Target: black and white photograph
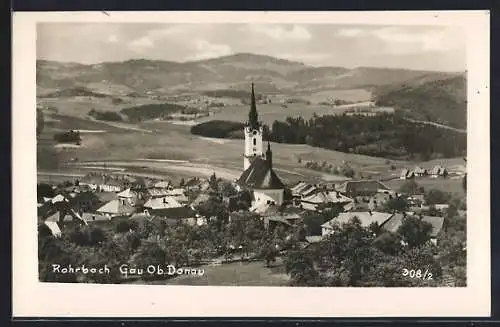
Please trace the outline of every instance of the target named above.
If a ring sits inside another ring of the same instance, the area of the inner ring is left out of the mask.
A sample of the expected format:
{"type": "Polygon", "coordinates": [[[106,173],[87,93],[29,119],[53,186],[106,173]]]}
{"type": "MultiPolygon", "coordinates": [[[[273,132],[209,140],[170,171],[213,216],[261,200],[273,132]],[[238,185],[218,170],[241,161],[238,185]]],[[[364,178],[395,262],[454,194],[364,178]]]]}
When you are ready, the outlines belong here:
{"type": "MultiPolygon", "coordinates": [[[[36,217],[23,217],[34,238],[37,282],[43,285],[110,284],[121,286],[144,285],[161,287],[198,286],[252,287],[253,293],[266,289],[392,289],[397,288],[466,289],[475,283],[469,272],[471,261],[478,270],[479,258],[471,259],[470,245],[482,236],[471,224],[488,225],[490,211],[481,204],[471,204],[471,198],[489,198],[488,173],[473,147],[490,148],[480,128],[487,129],[488,104],[471,108],[471,40],[464,25],[414,20],[408,25],[391,19],[371,22],[368,12],[364,23],[358,19],[280,21],[261,19],[233,21],[204,19],[200,21],[144,20],[45,20],[36,22],[33,59],[36,67],[32,104],[36,108],[21,108],[31,112],[33,132],[14,136],[22,138],[33,136],[34,161],[36,190],[36,217]],[[476,141],[471,143],[471,128],[476,130],[476,141]]],[[[35,206],[24,199],[23,206],[35,206]]]]}

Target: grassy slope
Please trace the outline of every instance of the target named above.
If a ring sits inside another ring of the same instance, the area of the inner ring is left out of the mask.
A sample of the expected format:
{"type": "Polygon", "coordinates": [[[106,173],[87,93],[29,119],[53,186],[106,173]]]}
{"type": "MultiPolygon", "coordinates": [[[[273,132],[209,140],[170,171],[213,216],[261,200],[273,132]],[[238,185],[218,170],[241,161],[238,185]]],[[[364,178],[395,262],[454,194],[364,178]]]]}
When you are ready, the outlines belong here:
{"type": "Polygon", "coordinates": [[[467,119],[466,86],[466,81],[464,75],[438,80],[419,80],[387,88],[383,88],[378,91],[376,95],[376,99],[379,104],[384,105],[393,106],[398,109],[403,110],[410,116],[417,119],[434,121],[458,128],[465,128],[467,119]]]}

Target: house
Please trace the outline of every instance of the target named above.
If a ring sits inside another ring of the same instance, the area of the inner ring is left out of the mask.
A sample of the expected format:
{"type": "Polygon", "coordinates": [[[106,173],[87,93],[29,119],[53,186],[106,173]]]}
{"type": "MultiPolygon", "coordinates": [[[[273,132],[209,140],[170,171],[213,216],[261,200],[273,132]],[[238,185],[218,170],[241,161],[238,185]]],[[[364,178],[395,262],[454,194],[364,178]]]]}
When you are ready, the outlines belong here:
{"type": "Polygon", "coordinates": [[[154,198],[167,196],[167,188],[148,188],[147,191],[147,196],[150,198],[154,198]]]}
{"type": "Polygon", "coordinates": [[[183,205],[173,197],[169,196],[163,196],[165,197],[157,198],[152,198],[147,201],[143,206],[145,210],[154,210],[158,209],[175,208],[182,207],[183,205]]]}
{"type": "MultiPolygon", "coordinates": [[[[437,245],[437,238],[439,234],[443,229],[444,221],[444,217],[430,216],[421,216],[420,218],[424,221],[432,225],[432,228],[430,236],[431,237],[430,241],[435,245],[437,245]]],[[[399,228],[402,224],[404,220],[407,215],[401,214],[394,214],[391,218],[381,225],[382,228],[388,231],[393,233],[397,232],[399,228]]]]}
{"type": "Polygon", "coordinates": [[[307,196],[303,196],[300,200],[300,204],[303,209],[316,211],[325,206],[330,206],[338,205],[342,207],[347,204],[353,202],[353,199],[347,197],[336,191],[318,191],[320,192],[313,193],[307,196]]]}
{"type": "Polygon", "coordinates": [[[284,200],[284,185],[273,169],[272,153],[270,143],[267,144],[267,151],[263,153],[263,125],[258,119],[254,89],[254,85],[252,82],[251,97],[251,106],[249,114],[249,119],[244,128],[245,141],[244,139],[243,173],[236,182],[238,191],[244,189],[251,191],[254,195],[254,199],[258,201],[264,195],[272,198],[277,205],[281,205],[284,200]]]}
{"type": "Polygon", "coordinates": [[[269,142],[265,159],[257,158],[252,161],[249,167],[245,170],[237,181],[237,184],[240,189],[247,189],[253,191],[255,201],[259,201],[262,199],[272,199],[276,205],[282,205],[284,198],[284,184],[273,170],[272,161],[272,154],[269,142]]]}
{"type": "Polygon", "coordinates": [[[302,196],[306,196],[309,195],[314,192],[318,191],[320,188],[319,186],[315,184],[311,184],[303,182],[300,182],[291,188],[292,197],[296,197],[301,198],[302,196]]]}
{"type": "Polygon", "coordinates": [[[417,209],[421,209],[424,207],[425,203],[425,195],[423,194],[413,194],[412,195],[408,195],[405,199],[408,204],[410,208],[417,209]]]}
{"type": "Polygon", "coordinates": [[[191,206],[187,206],[182,204],[173,197],[166,196],[162,198],[153,198],[148,200],[144,205],[144,214],[148,216],[156,216],[176,221],[182,220],[181,221],[190,225],[201,225],[206,223],[206,219],[197,215],[195,211],[191,206]]]}
{"type": "Polygon", "coordinates": [[[403,168],[400,175],[400,179],[404,180],[407,179],[411,179],[415,177],[414,172],[408,169],[404,168],[404,170],[403,168]]]}
{"type": "Polygon", "coordinates": [[[153,185],[153,189],[172,189],[173,187],[171,181],[164,181],[162,180],[157,182],[153,185]]]}
{"type": "Polygon", "coordinates": [[[192,226],[198,225],[199,226],[203,225],[207,223],[207,219],[197,214],[195,210],[189,206],[180,206],[182,207],[169,208],[149,210],[144,210],[144,215],[149,216],[155,216],[164,219],[167,223],[172,224],[178,223],[180,222],[192,226]]]}
{"type": "Polygon", "coordinates": [[[58,223],[60,228],[62,223],[73,221],[80,224],[85,224],[85,223],[79,214],[74,209],[69,199],[62,194],[58,194],[47,201],[37,208],[37,214],[40,221],[53,221],[58,223]]]}
{"type": "Polygon", "coordinates": [[[427,170],[421,167],[418,166],[414,168],[413,172],[415,177],[418,177],[427,176],[428,174],[427,170]]]}
{"type": "Polygon", "coordinates": [[[302,219],[303,210],[297,210],[297,208],[291,207],[284,207],[272,206],[265,212],[262,215],[264,222],[265,227],[267,228],[271,227],[272,228],[276,226],[281,224],[288,227],[296,226],[302,219]]]}
{"type": "Polygon", "coordinates": [[[70,200],[71,205],[75,208],[76,211],[80,212],[93,211],[97,209],[102,203],[99,197],[93,192],[88,191],[86,192],[77,193],[74,197],[73,196],[70,200]]]}
{"type": "Polygon", "coordinates": [[[182,204],[186,204],[190,201],[189,200],[186,194],[186,190],[183,188],[174,188],[176,189],[166,190],[165,192],[167,197],[174,198],[174,199],[182,204]]]}
{"type": "Polygon", "coordinates": [[[89,186],[94,191],[99,190],[97,191],[112,192],[119,192],[125,189],[125,185],[129,183],[123,179],[114,178],[110,176],[105,174],[100,174],[92,173],[83,177],[79,184],[89,186]]]}
{"type": "Polygon", "coordinates": [[[108,202],[98,209],[97,210],[98,213],[108,216],[112,218],[114,217],[129,216],[133,214],[136,210],[126,199],[121,198],[121,199],[112,200],[108,202]]]}
{"type": "Polygon", "coordinates": [[[339,186],[338,186],[336,190],[341,193],[346,195],[346,196],[351,198],[359,196],[372,196],[379,192],[382,193],[386,192],[389,193],[394,192],[390,188],[381,182],[376,180],[360,180],[358,181],[347,181],[339,186]]]}
{"type": "Polygon", "coordinates": [[[382,193],[378,193],[371,197],[370,196],[368,203],[367,208],[372,211],[374,211],[384,205],[389,201],[397,197],[396,196],[395,194],[388,193],[390,194],[382,193]]]}
{"type": "Polygon", "coordinates": [[[259,197],[252,202],[252,206],[249,208],[249,212],[258,213],[256,214],[261,214],[267,211],[271,207],[275,207],[276,205],[275,199],[265,194],[261,194],[259,197]]]}
{"type": "Polygon", "coordinates": [[[54,237],[59,238],[62,236],[62,233],[57,222],[55,221],[45,221],[44,223],[49,229],[54,237]]]}
{"type": "Polygon", "coordinates": [[[447,169],[439,165],[437,165],[431,170],[430,175],[432,178],[445,177],[448,175],[447,169]]]}
{"type": "Polygon", "coordinates": [[[183,186],[187,191],[206,191],[210,186],[209,182],[206,180],[198,178],[199,177],[193,177],[195,178],[191,178],[186,181],[185,182],[183,186]]]}
{"type": "Polygon", "coordinates": [[[366,211],[368,212],[347,212],[341,213],[336,217],[325,223],[321,225],[322,229],[322,236],[324,237],[328,235],[333,234],[335,224],[339,225],[350,222],[354,217],[360,220],[362,227],[369,227],[372,223],[376,223],[380,226],[390,219],[394,214],[389,213],[366,211]]]}
{"type": "Polygon", "coordinates": [[[140,196],[138,192],[130,190],[132,189],[130,188],[127,189],[117,194],[119,200],[121,200],[125,201],[131,206],[136,206],[138,203],[140,199],[140,196]]]}
{"type": "Polygon", "coordinates": [[[107,215],[98,213],[83,212],[82,217],[87,223],[87,224],[91,223],[100,222],[109,222],[111,219],[111,217],[107,215]]]}

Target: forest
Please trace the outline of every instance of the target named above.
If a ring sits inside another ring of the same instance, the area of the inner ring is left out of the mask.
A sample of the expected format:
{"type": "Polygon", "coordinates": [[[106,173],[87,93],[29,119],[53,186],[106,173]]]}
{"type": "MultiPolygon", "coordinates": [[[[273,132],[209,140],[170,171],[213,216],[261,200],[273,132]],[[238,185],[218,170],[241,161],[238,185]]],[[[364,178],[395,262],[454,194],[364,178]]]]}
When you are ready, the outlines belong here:
{"type": "MultiPolygon", "coordinates": [[[[414,123],[407,120],[399,114],[381,114],[370,117],[359,115],[336,115],[314,116],[308,121],[301,117],[287,117],[285,121],[274,121],[271,127],[265,126],[264,131],[264,138],[279,143],[304,144],[337,151],[402,160],[419,160],[423,161],[440,158],[448,158],[466,155],[467,136],[464,134],[430,125],[414,123]]],[[[194,126],[190,131],[194,134],[209,137],[227,138],[244,137],[243,133],[235,133],[236,129],[241,128],[237,123],[217,121],[213,121],[194,126]]]]}
{"type": "Polygon", "coordinates": [[[167,118],[174,113],[183,112],[187,108],[181,105],[170,103],[164,103],[160,104],[148,104],[131,107],[122,109],[120,112],[128,117],[129,122],[140,122],[146,120],[155,119],[159,118],[160,119],[167,118]]]}

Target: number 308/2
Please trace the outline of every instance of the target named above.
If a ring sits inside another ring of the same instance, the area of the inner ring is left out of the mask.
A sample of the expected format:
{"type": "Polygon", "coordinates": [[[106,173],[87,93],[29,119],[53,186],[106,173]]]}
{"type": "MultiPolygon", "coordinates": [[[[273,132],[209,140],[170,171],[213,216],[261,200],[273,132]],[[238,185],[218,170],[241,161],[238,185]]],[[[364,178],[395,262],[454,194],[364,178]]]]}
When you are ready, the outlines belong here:
{"type": "Polygon", "coordinates": [[[411,278],[413,279],[414,278],[426,280],[432,280],[432,273],[427,270],[423,271],[420,269],[414,270],[416,269],[411,269],[404,268],[402,271],[402,276],[411,278]]]}

